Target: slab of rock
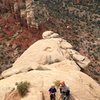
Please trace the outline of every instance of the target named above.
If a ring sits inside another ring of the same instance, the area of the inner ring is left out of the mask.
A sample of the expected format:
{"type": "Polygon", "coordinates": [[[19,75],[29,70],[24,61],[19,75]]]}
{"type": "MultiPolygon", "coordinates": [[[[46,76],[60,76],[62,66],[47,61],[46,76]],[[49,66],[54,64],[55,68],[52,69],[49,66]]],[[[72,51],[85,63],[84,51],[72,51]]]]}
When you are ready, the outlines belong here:
{"type": "Polygon", "coordinates": [[[71,49],[67,49],[67,53],[68,51],[69,53],[72,58],[80,67],[84,69],[90,62],[90,61],[87,57],[80,55],[81,54],[76,51],[71,49]]]}

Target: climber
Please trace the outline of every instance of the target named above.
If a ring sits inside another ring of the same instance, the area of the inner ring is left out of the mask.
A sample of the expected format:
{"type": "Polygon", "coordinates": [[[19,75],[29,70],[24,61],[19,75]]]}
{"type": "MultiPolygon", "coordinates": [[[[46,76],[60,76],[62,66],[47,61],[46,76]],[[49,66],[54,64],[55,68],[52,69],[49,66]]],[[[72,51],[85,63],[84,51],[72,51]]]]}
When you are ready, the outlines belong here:
{"type": "Polygon", "coordinates": [[[62,100],[68,100],[70,95],[70,90],[68,86],[69,85],[66,85],[64,81],[61,81],[60,84],[60,91],[62,100]]]}
{"type": "Polygon", "coordinates": [[[56,91],[57,93],[55,86],[53,84],[49,90],[50,96],[50,100],[56,100],[56,91]]]}

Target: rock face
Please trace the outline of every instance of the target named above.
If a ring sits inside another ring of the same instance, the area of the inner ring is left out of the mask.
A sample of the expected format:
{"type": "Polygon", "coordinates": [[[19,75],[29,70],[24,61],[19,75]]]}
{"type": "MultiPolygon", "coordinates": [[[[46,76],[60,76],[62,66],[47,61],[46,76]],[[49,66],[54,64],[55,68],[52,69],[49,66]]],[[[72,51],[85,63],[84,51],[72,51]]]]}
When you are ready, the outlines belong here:
{"type": "Polygon", "coordinates": [[[72,49],[72,45],[70,44],[65,40],[61,38],[54,38],[55,36],[53,32],[52,33],[51,35],[50,31],[48,31],[43,33],[43,37],[44,39],[38,41],[31,46],[30,47],[27,51],[25,51],[19,59],[17,59],[15,63],[14,63],[12,68],[7,70],[2,73],[2,75],[3,77],[8,76],[13,74],[18,73],[22,71],[27,71],[27,69],[34,69],[38,67],[39,66],[43,66],[48,65],[48,66],[56,63],[55,67],[56,66],[59,66],[59,64],[63,63],[65,64],[66,62],[66,66],[69,65],[68,68],[70,65],[71,69],[81,70],[79,69],[82,68],[87,67],[87,66],[89,63],[90,62],[88,58],[81,55],[77,52],[73,50],[72,49]],[[79,66],[77,65],[78,63],[79,65],[79,66]],[[37,53],[38,51],[38,55],[37,53]]]}
{"type": "MultiPolygon", "coordinates": [[[[18,100],[44,100],[43,98],[44,96],[45,100],[49,100],[49,96],[48,89],[54,81],[59,80],[64,80],[69,86],[71,91],[71,95],[70,100],[100,100],[100,86],[90,77],[80,71],[81,68],[85,68],[89,64],[90,60],[86,57],[83,56],[74,50],[73,49],[72,45],[70,44],[65,40],[59,37],[58,38],[57,32],[55,37],[55,33],[51,31],[47,31],[42,34],[43,38],[45,38],[38,41],[28,48],[16,61],[13,65],[13,67],[5,71],[1,74],[1,78],[5,78],[0,81],[0,86],[2,87],[0,91],[0,96],[1,100],[3,100],[6,98],[5,95],[10,92],[14,87],[15,89],[15,83],[17,82],[26,81],[30,82],[31,86],[29,92],[27,96],[23,98],[19,98],[18,100]]],[[[58,91],[56,98],[57,96],[57,100],[60,97],[59,90],[58,91]]],[[[7,99],[5,100],[9,100],[11,99],[7,99]]]]}

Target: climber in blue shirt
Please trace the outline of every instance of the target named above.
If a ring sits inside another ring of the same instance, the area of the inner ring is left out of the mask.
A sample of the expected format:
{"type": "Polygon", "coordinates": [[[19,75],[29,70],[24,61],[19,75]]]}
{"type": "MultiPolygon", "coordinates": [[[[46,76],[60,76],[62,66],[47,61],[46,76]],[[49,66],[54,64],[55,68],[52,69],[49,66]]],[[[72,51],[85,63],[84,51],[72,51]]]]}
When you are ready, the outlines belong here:
{"type": "Polygon", "coordinates": [[[57,91],[56,90],[55,86],[53,84],[49,90],[50,96],[50,100],[56,100],[56,95],[55,95],[57,91]]]}

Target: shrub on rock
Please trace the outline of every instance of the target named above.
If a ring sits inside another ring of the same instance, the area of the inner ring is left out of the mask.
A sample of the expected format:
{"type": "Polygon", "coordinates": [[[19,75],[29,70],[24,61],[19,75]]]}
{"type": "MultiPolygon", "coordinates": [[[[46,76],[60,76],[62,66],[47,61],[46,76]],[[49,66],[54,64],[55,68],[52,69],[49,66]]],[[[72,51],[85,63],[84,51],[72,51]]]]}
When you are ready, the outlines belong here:
{"type": "Polygon", "coordinates": [[[28,92],[30,84],[31,83],[28,83],[27,81],[25,82],[16,83],[18,92],[20,95],[20,96],[24,97],[28,92]]]}

